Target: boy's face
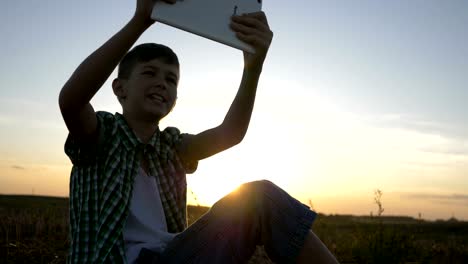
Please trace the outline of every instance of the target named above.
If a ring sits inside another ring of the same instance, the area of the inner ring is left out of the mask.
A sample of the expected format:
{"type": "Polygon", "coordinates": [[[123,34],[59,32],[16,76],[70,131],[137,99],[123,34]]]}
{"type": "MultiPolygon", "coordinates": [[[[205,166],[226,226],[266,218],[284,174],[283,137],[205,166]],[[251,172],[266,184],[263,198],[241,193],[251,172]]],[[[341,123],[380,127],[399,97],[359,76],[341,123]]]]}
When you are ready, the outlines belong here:
{"type": "Polygon", "coordinates": [[[114,84],[114,93],[122,99],[121,101],[124,113],[132,117],[136,117],[158,122],[171,111],[175,103],[177,96],[177,89],[179,78],[179,66],[166,63],[159,59],[155,59],[150,61],[138,63],[132,71],[128,79],[124,80],[117,80],[118,84],[114,84]]]}

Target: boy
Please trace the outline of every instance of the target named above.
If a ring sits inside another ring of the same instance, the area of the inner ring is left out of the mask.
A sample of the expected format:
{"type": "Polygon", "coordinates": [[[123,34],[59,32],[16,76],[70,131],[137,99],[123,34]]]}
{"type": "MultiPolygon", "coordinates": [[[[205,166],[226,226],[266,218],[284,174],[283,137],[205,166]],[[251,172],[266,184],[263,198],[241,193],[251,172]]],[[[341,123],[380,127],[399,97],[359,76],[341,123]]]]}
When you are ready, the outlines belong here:
{"type": "MultiPolygon", "coordinates": [[[[263,63],[273,36],[263,12],[232,18],[232,28],[240,39],[255,46],[256,54],[244,53],[244,71],[239,90],[222,124],[196,135],[181,134],[175,127],[159,131],[158,122],[170,112],[176,101],[179,76],[178,57],[167,47],[156,44],[143,44],[126,53],[142,33],[154,23],[150,17],[154,0],[137,0],[136,11],[131,20],[115,35],[91,55],[78,67],[62,89],[59,98],[61,112],[70,134],[65,145],[65,151],[73,163],[70,185],[70,208],[71,242],[69,262],[114,263],[233,263],[246,262],[252,254],[257,244],[262,244],[275,262],[308,262],[312,259],[321,263],[337,263],[332,255],[310,229],[316,214],[271,183],[262,181],[245,184],[216,203],[208,213],[186,230],[186,173],[194,173],[198,161],[238,144],[246,133],[253,107],[256,89],[263,63]],[[89,102],[119,63],[118,77],[112,83],[113,90],[122,106],[123,114],[96,113],[89,102]]],[[[177,0],[164,0],[174,4],[177,0]]]]}

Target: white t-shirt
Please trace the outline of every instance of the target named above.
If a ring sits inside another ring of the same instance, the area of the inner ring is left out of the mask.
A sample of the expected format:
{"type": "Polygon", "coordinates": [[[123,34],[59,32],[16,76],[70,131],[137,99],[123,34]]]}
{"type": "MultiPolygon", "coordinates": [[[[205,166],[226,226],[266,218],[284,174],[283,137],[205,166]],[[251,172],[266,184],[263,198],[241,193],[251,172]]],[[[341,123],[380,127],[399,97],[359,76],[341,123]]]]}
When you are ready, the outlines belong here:
{"type": "Polygon", "coordinates": [[[131,264],[135,262],[142,248],[146,248],[156,252],[162,252],[167,244],[173,239],[175,235],[168,232],[165,216],[160,197],[160,194],[156,178],[147,175],[145,171],[140,166],[139,172],[136,176],[134,182],[129,214],[127,220],[126,225],[123,231],[127,261],[131,264]]]}

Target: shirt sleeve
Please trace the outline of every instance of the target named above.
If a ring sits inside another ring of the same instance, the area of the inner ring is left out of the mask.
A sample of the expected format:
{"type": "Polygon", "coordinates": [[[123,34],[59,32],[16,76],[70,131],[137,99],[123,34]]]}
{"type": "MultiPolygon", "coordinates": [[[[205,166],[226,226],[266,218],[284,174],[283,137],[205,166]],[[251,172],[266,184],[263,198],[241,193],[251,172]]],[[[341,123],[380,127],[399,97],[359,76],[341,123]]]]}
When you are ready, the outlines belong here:
{"type": "Polygon", "coordinates": [[[96,143],[84,143],[77,140],[69,133],[66,140],[64,148],[66,154],[70,159],[73,165],[87,165],[94,163],[98,157],[100,152],[102,153],[106,141],[114,123],[114,115],[107,112],[99,111],[101,112],[96,112],[97,121],[98,139],[96,143]]]}
{"type": "MultiPolygon", "coordinates": [[[[166,142],[174,151],[174,153],[176,149],[178,144],[180,144],[183,138],[191,136],[191,134],[183,133],[181,133],[179,129],[174,127],[168,127],[162,132],[162,136],[163,138],[166,142]]],[[[187,174],[191,174],[195,172],[197,170],[198,164],[198,160],[187,160],[182,157],[178,157],[187,174]]]]}

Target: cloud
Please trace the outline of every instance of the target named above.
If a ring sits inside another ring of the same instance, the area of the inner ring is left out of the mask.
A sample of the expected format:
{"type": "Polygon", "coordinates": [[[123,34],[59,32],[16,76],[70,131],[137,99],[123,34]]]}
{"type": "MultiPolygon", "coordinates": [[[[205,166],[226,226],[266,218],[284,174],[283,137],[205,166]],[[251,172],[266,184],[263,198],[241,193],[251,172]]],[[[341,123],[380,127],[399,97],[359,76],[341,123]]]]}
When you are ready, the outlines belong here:
{"type": "MultiPolygon", "coordinates": [[[[466,125],[466,122],[449,122],[435,121],[424,119],[425,118],[409,115],[387,114],[385,115],[370,116],[369,119],[370,122],[377,125],[381,127],[393,127],[406,129],[415,131],[420,132],[424,134],[440,135],[444,137],[451,138],[459,140],[466,140],[468,133],[468,125],[466,125]]],[[[464,151],[468,152],[468,146],[464,151]]]]}
{"type": "Polygon", "coordinates": [[[449,195],[443,194],[418,193],[412,193],[414,194],[403,194],[402,197],[403,198],[430,201],[442,204],[452,204],[463,205],[468,207],[468,194],[453,194],[449,195]]]}
{"type": "Polygon", "coordinates": [[[442,154],[454,155],[461,156],[468,156],[468,145],[466,144],[461,144],[457,145],[453,145],[449,146],[442,147],[444,146],[437,146],[422,148],[420,150],[427,153],[442,154]]]}
{"type": "Polygon", "coordinates": [[[427,167],[438,168],[450,166],[453,166],[453,161],[452,163],[447,161],[428,162],[420,161],[405,161],[407,162],[402,162],[406,165],[420,167],[427,167]]]}
{"type": "Polygon", "coordinates": [[[24,170],[27,168],[20,166],[16,165],[12,165],[11,168],[19,170],[24,170]]]}
{"type": "Polygon", "coordinates": [[[461,124],[435,122],[433,121],[428,121],[415,116],[407,115],[388,114],[386,115],[374,115],[366,117],[365,121],[372,125],[382,128],[402,129],[406,131],[415,132],[420,135],[417,139],[425,137],[430,140],[421,145],[421,144],[414,147],[419,151],[429,154],[446,155],[457,156],[468,159],[468,126],[461,124]]]}

